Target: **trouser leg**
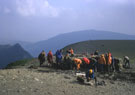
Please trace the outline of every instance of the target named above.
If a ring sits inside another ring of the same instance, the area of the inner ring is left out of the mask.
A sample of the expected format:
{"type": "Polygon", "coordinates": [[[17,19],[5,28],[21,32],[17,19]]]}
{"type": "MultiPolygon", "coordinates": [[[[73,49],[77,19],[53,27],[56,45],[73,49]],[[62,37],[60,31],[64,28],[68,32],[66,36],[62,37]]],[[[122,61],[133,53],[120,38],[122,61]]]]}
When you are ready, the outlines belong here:
{"type": "Polygon", "coordinates": [[[128,60],[128,66],[130,69],[130,62],[128,60]]]}
{"type": "Polygon", "coordinates": [[[40,66],[44,63],[40,61],[40,66]]]}

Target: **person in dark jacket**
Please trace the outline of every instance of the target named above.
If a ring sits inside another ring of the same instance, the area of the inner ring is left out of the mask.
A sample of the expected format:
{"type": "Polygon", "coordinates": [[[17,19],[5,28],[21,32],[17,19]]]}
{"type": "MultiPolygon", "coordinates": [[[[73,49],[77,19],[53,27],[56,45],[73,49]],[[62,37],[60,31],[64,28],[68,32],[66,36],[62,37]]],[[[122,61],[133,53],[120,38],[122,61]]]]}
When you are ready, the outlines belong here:
{"type": "Polygon", "coordinates": [[[114,58],[114,67],[116,72],[119,72],[120,70],[119,63],[120,65],[120,60],[118,58],[114,58]]]}
{"type": "Polygon", "coordinates": [[[94,55],[99,55],[98,51],[97,49],[94,53],[94,55]]]}
{"type": "Polygon", "coordinates": [[[94,58],[90,58],[90,69],[94,69],[92,70],[97,71],[97,62],[96,58],[92,57],[94,58]]]}
{"type": "Polygon", "coordinates": [[[64,66],[65,64],[65,69],[72,69],[72,60],[68,53],[64,56],[64,64],[65,62],[64,66]]]}
{"type": "Polygon", "coordinates": [[[38,59],[40,62],[40,67],[45,61],[45,51],[44,50],[39,54],[38,59]]]}
{"type": "Polygon", "coordinates": [[[112,56],[111,55],[112,59],[111,69],[114,73],[115,68],[114,61],[114,57],[112,56]]]}

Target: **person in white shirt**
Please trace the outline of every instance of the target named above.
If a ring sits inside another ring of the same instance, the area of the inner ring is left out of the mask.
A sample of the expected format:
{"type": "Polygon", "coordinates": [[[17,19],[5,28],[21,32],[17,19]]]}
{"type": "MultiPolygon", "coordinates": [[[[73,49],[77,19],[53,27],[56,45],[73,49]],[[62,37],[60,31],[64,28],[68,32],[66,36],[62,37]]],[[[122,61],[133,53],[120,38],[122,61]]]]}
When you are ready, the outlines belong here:
{"type": "Polygon", "coordinates": [[[126,67],[130,68],[130,61],[128,56],[124,56],[124,61],[123,59],[125,66],[126,67]],[[127,65],[128,65],[128,66],[127,67],[127,65]]]}

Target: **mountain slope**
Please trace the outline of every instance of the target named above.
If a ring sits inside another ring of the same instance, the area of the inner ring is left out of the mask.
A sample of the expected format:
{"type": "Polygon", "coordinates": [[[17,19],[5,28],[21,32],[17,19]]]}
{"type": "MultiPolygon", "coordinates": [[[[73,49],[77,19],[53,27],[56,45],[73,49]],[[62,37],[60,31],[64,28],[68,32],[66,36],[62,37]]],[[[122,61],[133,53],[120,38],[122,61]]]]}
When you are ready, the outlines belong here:
{"type": "Polygon", "coordinates": [[[91,40],[135,40],[135,36],[128,35],[124,34],[117,33],[105,31],[88,30],[87,30],[83,31],[80,31],[68,33],[62,34],[54,37],[47,40],[38,42],[27,47],[28,48],[23,47],[28,51],[34,56],[38,56],[39,53],[43,50],[45,50],[47,53],[50,49],[51,50],[54,52],[58,49],[60,49],[67,45],[82,41],[91,40]]]}
{"type": "Polygon", "coordinates": [[[75,53],[85,53],[89,52],[87,53],[92,53],[96,50],[99,50],[99,53],[107,53],[105,52],[110,51],[113,55],[114,56],[121,57],[122,59],[124,55],[126,55],[130,57],[130,58],[135,60],[135,40],[96,40],[94,41],[85,41],[69,45],[64,48],[63,49],[63,50],[65,54],[66,50],[72,47],[73,48],[75,53]]]}
{"type": "Polygon", "coordinates": [[[8,45],[0,45],[0,68],[2,68],[6,66],[8,64],[17,60],[25,59],[30,58],[32,58],[32,56],[22,48],[19,44],[16,44],[12,46],[8,45]]]}

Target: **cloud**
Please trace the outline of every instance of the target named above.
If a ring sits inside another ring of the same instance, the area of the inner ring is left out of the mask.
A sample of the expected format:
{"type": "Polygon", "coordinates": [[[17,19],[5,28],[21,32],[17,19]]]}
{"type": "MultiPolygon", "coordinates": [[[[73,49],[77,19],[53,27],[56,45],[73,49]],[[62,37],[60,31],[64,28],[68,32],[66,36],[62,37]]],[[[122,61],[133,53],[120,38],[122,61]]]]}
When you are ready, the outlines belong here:
{"type": "Polygon", "coordinates": [[[17,5],[17,9],[18,13],[22,15],[23,16],[27,16],[36,14],[35,13],[35,7],[34,9],[32,0],[24,0],[26,1],[20,0],[18,0],[16,1],[17,5]]]}
{"type": "Polygon", "coordinates": [[[9,14],[11,11],[8,7],[4,7],[4,12],[5,14],[9,14]]]}
{"type": "Polygon", "coordinates": [[[100,0],[102,1],[98,0],[84,0],[87,2],[104,2],[114,4],[126,4],[130,2],[134,3],[135,5],[135,1],[133,0],[100,0]]]}
{"type": "Polygon", "coordinates": [[[47,0],[16,0],[17,10],[18,13],[23,16],[40,16],[53,17],[57,17],[59,14],[59,10],[51,5],[50,4],[47,0]]]}
{"type": "Polygon", "coordinates": [[[0,7],[0,13],[1,11],[1,5],[0,7]]]}
{"type": "Polygon", "coordinates": [[[126,4],[135,2],[134,0],[104,0],[106,1],[113,4],[113,3],[116,4],[126,4]]]}

